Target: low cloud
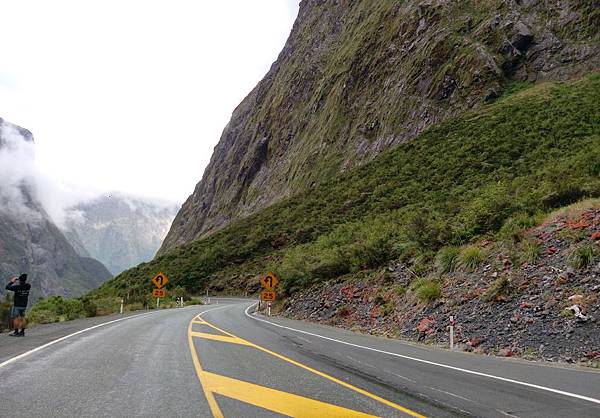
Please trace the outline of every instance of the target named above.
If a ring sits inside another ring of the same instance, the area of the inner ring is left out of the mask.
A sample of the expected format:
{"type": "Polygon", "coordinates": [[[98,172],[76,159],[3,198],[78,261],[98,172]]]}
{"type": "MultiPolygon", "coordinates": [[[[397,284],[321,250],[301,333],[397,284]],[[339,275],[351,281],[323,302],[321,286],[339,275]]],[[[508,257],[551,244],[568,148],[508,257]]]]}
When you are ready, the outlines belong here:
{"type": "Polygon", "coordinates": [[[81,222],[85,221],[83,212],[76,206],[102,198],[114,198],[122,200],[128,205],[131,211],[135,211],[140,207],[158,212],[165,210],[173,211],[179,209],[179,204],[166,200],[128,193],[116,192],[110,192],[89,187],[70,185],[60,181],[40,171],[35,162],[35,146],[31,134],[27,131],[5,121],[0,118],[0,214],[8,215],[14,218],[30,222],[41,221],[40,205],[59,228],[65,229],[69,222],[81,222]]]}
{"type": "Polygon", "coordinates": [[[80,202],[92,199],[100,195],[100,191],[85,190],[63,184],[42,173],[35,164],[35,146],[31,135],[26,131],[14,125],[0,119],[0,213],[29,222],[38,221],[42,219],[38,206],[38,202],[50,217],[59,227],[63,227],[69,213],[68,209],[80,202]]]}

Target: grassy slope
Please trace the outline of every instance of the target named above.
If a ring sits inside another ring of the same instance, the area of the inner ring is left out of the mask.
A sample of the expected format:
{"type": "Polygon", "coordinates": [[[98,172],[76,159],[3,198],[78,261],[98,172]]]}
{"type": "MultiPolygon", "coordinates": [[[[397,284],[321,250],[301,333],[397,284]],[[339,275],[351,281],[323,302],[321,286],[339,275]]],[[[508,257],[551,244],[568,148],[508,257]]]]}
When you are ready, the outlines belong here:
{"type": "Polygon", "coordinates": [[[347,173],[309,192],[291,198],[235,223],[209,237],[179,248],[123,273],[90,295],[98,299],[127,294],[135,301],[146,298],[150,289],[150,278],[158,271],[166,272],[174,285],[181,285],[193,292],[202,290],[208,282],[221,284],[233,290],[243,288],[247,277],[270,268],[281,274],[285,292],[291,293],[310,284],[315,278],[329,278],[382,265],[390,259],[408,257],[425,265],[443,245],[461,244],[499,231],[507,220],[523,219],[573,202],[583,197],[600,195],[600,74],[594,74],[580,80],[566,83],[545,83],[521,90],[479,111],[463,115],[426,131],[410,143],[396,147],[365,166],[347,173]]]}

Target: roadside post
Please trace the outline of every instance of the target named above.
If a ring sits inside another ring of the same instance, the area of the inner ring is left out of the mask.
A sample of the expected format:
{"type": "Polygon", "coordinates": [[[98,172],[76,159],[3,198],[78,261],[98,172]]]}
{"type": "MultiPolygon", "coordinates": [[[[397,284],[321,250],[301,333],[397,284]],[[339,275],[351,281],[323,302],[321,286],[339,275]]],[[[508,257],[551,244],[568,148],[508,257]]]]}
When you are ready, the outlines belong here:
{"type": "Polygon", "coordinates": [[[454,316],[450,316],[450,324],[449,328],[450,332],[450,350],[453,350],[454,348],[454,329],[455,321],[454,316]]]}
{"type": "Polygon", "coordinates": [[[275,301],[277,297],[275,290],[276,287],[279,282],[279,280],[275,274],[271,272],[264,276],[260,278],[260,283],[263,289],[260,295],[259,310],[261,302],[267,302],[267,315],[271,317],[271,307],[272,301],[275,301]]]}
{"type": "Polygon", "coordinates": [[[123,314],[124,308],[124,300],[122,297],[120,307],[120,314],[123,314]]]}
{"type": "Polygon", "coordinates": [[[166,289],[163,289],[169,281],[167,276],[160,271],[155,277],[151,279],[152,283],[157,287],[153,289],[152,296],[156,298],[157,300],[156,308],[159,309],[160,303],[160,298],[166,297],[166,289]]]}

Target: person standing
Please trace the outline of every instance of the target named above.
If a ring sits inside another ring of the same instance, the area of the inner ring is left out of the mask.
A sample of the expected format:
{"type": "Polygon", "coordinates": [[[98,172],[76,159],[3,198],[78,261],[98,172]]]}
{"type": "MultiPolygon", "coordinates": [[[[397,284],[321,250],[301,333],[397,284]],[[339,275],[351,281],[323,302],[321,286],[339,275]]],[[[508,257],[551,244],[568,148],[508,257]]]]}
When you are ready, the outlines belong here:
{"type": "Polygon", "coordinates": [[[14,292],[13,305],[11,309],[11,314],[10,316],[13,322],[13,333],[9,334],[11,336],[24,336],[25,327],[26,325],[25,318],[25,313],[28,302],[28,298],[31,286],[27,281],[27,274],[21,274],[20,276],[12,279],[6,286],[6,290],[12,291],[14,292]]]}

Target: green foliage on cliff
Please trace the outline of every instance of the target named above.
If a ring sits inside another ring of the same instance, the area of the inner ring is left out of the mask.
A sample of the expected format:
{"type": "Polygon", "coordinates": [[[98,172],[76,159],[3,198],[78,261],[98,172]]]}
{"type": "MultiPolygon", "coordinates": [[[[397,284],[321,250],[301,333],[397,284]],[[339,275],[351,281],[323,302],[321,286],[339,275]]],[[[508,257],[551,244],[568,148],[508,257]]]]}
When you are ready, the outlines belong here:
{"type": "Polygon", "coordinates": [[[92,293],[93,297],[150,291],[150,278],[159,271],[166,273],[174,283],[194,292],[204,289],[208,282],[219,283],[233,291],[244,281],[231,279],[272,269],[282,277],[284,291],[291,293],[320,279],[326,279],[383,265],[391,259],[432,260],[436,251],[445,246],[461,245],[521,223],[522,219],[540,215],[588,196],[600,196],[600,74],[594,74],[580,80],[564,83],[547,83],[524,88],[476,112],[468,113],[428,130],[409,143],[398,146],[366,165],[346,173],[310,191],[288,199],[232,224],[208,237],[176,249],[125,272],[92,293]]]}

